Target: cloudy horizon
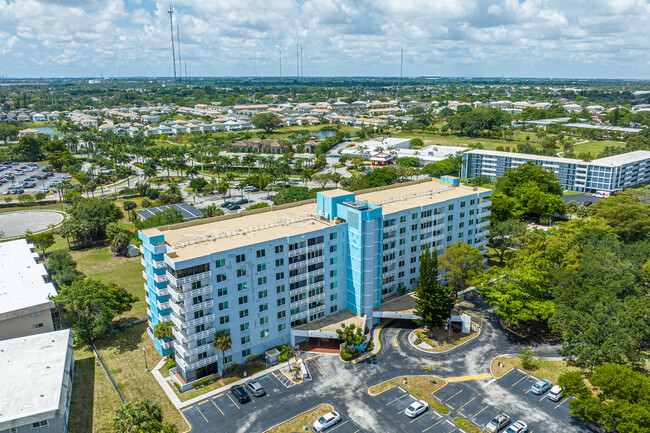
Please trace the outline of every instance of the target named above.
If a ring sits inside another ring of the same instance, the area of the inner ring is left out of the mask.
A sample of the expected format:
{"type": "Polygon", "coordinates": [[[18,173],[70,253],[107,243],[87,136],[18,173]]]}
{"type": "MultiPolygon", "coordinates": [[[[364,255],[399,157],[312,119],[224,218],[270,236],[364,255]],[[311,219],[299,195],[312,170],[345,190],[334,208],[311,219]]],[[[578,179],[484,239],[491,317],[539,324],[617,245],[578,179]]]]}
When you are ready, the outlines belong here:
{"type": "MultiPolygon", "coordinates": [[[[568,2],[556,0],[356,0],[175,0],[174,5],[174,38],[177,24],[180,35],[181,55],[189,76],[278,76],[280,72],[279,51],[282,46],[282,76],[296,76],[296,44],[302,46],[303,76],[372,76],[395,77],[400,75],[400,52],[404,51],[403,76],[409,77],[438,74],[442,76],[647,79],[650,62],[647,42],[650,38],[650,5],[647,0],[577,0],[568,2]]],[[[0,75],[12,78],[63,77],[173,77],[168,3],[144,0],[0,0],[0,75]]]]}

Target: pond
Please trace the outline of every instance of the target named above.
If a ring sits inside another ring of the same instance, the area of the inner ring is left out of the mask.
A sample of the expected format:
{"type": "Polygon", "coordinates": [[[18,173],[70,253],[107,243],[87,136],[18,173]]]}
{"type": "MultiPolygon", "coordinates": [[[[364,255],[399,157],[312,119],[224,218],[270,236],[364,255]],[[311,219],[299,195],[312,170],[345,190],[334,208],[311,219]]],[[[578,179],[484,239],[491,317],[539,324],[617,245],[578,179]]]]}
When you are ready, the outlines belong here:
{"type": "Polygon", "coordinates": [[[32,128],[39,131],[39,133],[45,134],[49,135],[53,137],[62,137],[65,135],[55,132],[54,133],[55,127],[50,126],[46,126],[44,127],[40,127],[32,128]]]}
{"type": "Polygon", "coordinates": [[[309,131],[308,135],[316,137],[316,139],[321,140],[330,137],[335,136],[338,131],[335,129],[320,129],[322,130],[314,131],[309,131]]]}

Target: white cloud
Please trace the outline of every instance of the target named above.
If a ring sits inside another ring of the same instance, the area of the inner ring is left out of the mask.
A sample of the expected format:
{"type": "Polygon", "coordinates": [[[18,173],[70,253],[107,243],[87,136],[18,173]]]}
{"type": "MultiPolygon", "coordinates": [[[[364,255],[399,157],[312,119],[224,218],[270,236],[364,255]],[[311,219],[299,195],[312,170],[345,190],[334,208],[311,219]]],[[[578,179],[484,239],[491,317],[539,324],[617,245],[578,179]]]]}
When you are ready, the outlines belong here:
{"type": "MultiPolygon", "coordinates": [[[[258,75],[278,74],[278,44],[283,46],[283,73],[295,74],[295,43],[302,44],[305,73],[316,75],[397,75],[399,71],[399,50],[405,51],[404,75],[435,71],[448,75],[515,75],[538,76],[541,71],[553,71],[554,76],[647,77],[648,41],[650,34],[650,4],[645,0],[398,0],[174,0],[180,33],[182,55],[192,73],[198,75],[252,75],[256,56],[258,75]]],[[[105,75],[171,75],[171,65],[168,2],[144,2],[136,0],[0,0],[0,61],[2,73],[15,76],[96,75],[99,67],[105,75]]]]}

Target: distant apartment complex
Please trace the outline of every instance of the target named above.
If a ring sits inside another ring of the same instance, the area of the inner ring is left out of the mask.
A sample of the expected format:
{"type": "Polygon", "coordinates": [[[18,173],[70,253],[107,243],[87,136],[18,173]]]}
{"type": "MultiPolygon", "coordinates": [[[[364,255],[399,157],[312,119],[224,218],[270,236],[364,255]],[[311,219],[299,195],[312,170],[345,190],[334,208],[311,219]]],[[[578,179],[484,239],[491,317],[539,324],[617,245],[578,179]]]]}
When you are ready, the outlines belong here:
{"type": "Polygon", "coordinates": [[[35,431],[46,433],[66,433],[68,430],[74,366],[73,347],[73,333],[69,329],[0,341],[0,370],[2,374],[3,399],[0,405],[0,433],[25,433],[35,431]]]}
{"type": "Polygon", "coordinates": [[[232,338],[232,348],[226,352],[226,366],[285,343],[295,344],[312,337],[336,338],[332,326],[348,318],[366,329],[378,322],[380,303],[399,289],[412,290],[418,278],[420,253],[428,247],[440,252],[459,240],[485,250],[491,190],[457,186],[434,178],[353,193],[339,189],[319,193],[316,200],[141,231],[145,286],[147,294],[150,337],[159,322],[174,322],[173,341],[154,340],[157,350],[164,355],[174,352],[182,385],[217,372],[222,354],[213,348],[215,331],[227,330],[232,338]]]}
{"type": "Polygon", "coordinates": [[[48,273],[44,265],[37,262],[39,255],[32,244],[28,244],[25,239],[0,243],[0,340],[41,333],[61,329],[59,313],[48,297],[57,295],[55,287],[49,280],[48,273]]]}
{"type": "Polygon", "coordinates": [[[462,177],[471,178],[483,175],[495,179],[503,175],[507,169],[514,168],[530,162],[552,171],[558,176],[560,184],[564,189],[581,192],[610,191],[618,191],[633,187],[650,182],[650,151],[637,151],[593,160],[589,162],[575,159],[483,150],[474,150],[464,153],[464,162],[462,172],[462,177]]]}

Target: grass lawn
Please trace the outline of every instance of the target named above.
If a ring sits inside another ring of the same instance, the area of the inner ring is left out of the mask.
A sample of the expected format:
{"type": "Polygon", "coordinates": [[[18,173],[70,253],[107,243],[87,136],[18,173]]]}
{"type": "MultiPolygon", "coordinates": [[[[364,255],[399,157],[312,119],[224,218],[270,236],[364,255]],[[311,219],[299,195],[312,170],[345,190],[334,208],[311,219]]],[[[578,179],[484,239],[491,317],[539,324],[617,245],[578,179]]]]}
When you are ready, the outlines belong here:
{"type": "Polygon", "coordinates": [[[186,401],[211,391],[217,389],[244,378],[244,372],[246,372],[246,377],[249,377],[254,374],[266,369],[266,366],[262,363],[255,362],[250,364],[243,368],[235,374],[232,375],[206,386],[188,391],[184,393],[179,393],[175,387],[172,387],[181,401],[186,401]]]}
{"type": "Polygon", "coordinates": [[[518,357],[499,357],[492,361],[491,370],[494,376],[498,378],[503,376],[512,369],[518,368],[536,377],[548,379],[555,383],[561,374],[572,371],[582,371],[580,368],[567,361],[557,361],[533,360],[534,364],[534,368],[525,370],[522,366],[521,361],[518,357]],[[497,366],[500,361],[505,366],[500,368],[497,366]]]}
{"type": "MultiPolygon", "coordinates": [[[[520,140],[516,133],[512,140],[508,141],[499,139],[479,138],[462,137],[451,134],[446,136],[440,134],[430,133],[406,132],[399,132],[392,135],[393,137],[416,138],[416,137],[421,138],[426,146],[432,145],[451,146],[458,146],[467,147],[472,144],[474,145],[479,143],[482,144],[485,150],[496,150],[497,146],[509,147],[514,150],[517,144],[525,141],[525,137],[520,140]]],[[[531,138],[534,144],[534,133],[531,138]]]]}
{"type": "Polygon", "coordinates": [[[39,210],[43,210],[68,211],[68,205],[64,204],[62,209],[62,205],[58,203],[54,204],[42,205],[37,205],[29,207],[20,205],[16,202],[13,204],[17,206],[13,207],[6,207],[0,208],[0,213],[26,211],[32,210],[33,211],[39,210]]]}
{"type": "Polygon", "coordinates": [[[144,280],[142,276],[143,267],[140,262],[140,257],[132,258],[115,257],[109,252],[108,246],[70,253],[75,261],[77,261],[78,269],[89,277],[95,279],[108,283],[114,283],[138,297],[138,301],[133,305],[132,310],[120,315],[117,319],[124,322],[143,318],[147,317],[146,309],[145,292],[143,286],[144,280]]]}
{"type": "Polygon", "coordinates": [[[121,405],[121,401],[101,365],[96,365],[94,354],[89,347],[74,350],[75,364],[75,375],[74,379],[69,422],[69,432],[80,432],[109,433],[113,431],[112,424],[114,413],[121,405]]]}
{"type": "Polygon", "coordinates": [[[332,406],[328,404],[322,404],[317,407],[294,417],[265,431],[264,433],[289,433],[301,431],[303,430],[303,426],[309,426],[324,414],[334,410],[332,406]]]}
{"type": "MultiPolygon", "coordinates": [[[[127,401],[136,401],[144,399],[149,399],[160,406],[165,420],[172,423],[178,427],[179,432],[187,431],[189,427],[180,413],[172,404],[151,373],[145,373],[145,357],[149,369],[153,368],[161,359],[146,331],[147,323],[142,323],[107,336],[96,344],[98,350],[118,384],[127,401]]],[[[95,400],[95,405],[104,403],[95,400]]]]}
{"type": "Polygon", "coordinates": [[[607,146],[614,147],[624,147],[626,143],[622,142],[609,140],[578,140],[574,146],[574,154],[587,153],[591,153],[595,159],[601,151],[607,146]]]}
{"type": "Polygon", "coordinates": [[[372,396],[378,395],[395,387],[399,386],[407,390],[419,399],[423,400],[429,403],[430,407],[442,414],[449,414],[449,409],[430,396],[448,383],[445,380],[433,375],[420,375],[416,376],[399,376],[369,388],[368,393],[372,396]],[[406,384],[403,383],[404,379],[408,380],[406,384]]]}
{"type": "Polygon", "coordinates": [[[454,418],[453,422],[460,427],[467,433],[482,433],[483,430],[480,429],[475,426],[470,422],[467,420],[463,418],[457,417],[458,418],[454,418]]]}

